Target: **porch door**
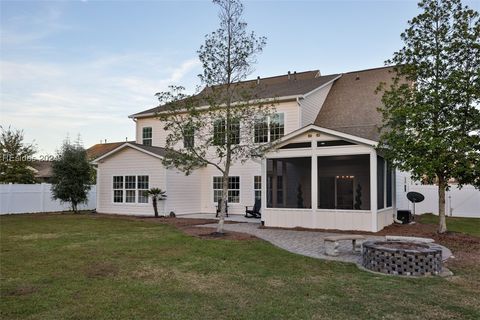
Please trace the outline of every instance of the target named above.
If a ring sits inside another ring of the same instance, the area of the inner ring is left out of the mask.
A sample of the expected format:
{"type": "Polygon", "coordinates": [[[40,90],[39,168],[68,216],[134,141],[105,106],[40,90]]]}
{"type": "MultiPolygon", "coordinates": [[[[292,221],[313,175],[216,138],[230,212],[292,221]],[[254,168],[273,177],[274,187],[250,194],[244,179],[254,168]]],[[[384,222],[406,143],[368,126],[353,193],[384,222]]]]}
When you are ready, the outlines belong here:
{"type": "Polygon", "coordinates": [[[354,188],[353,179],[349,177],[348,178],[340,177],[336,177],[336,209],[353,209],[354,205],[354,188]]]}

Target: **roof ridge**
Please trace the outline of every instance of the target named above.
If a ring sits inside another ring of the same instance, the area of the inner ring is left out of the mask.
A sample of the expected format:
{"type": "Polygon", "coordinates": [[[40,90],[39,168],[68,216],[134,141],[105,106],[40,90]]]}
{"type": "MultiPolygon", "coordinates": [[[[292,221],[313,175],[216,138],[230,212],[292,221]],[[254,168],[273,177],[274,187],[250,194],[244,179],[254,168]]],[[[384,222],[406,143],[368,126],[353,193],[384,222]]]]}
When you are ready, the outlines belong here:
{"type": "Polygon", "coordinates": [[[364,69],[352,71],[346,72],[341,74],[349,74],[363,72],[371,71],[376,70],[391,68],[395,67],[395,65],[391,65],[389,66],[376,67],[372,68],[364,69]]]}

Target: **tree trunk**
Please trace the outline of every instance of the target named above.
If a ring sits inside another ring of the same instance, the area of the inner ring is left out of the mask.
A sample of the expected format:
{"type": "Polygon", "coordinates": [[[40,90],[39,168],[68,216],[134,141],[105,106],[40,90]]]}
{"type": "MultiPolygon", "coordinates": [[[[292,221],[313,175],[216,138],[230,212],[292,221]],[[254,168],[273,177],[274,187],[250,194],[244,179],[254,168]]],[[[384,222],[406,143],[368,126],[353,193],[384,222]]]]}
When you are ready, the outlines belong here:
{"type": "Polygon", "coordinates": [[[216,233],[223,233],[224,231],[224,224],[227,208],[226,206],[228,198],[228,174],[228,170],[224,172],[223,177],[222,194],[220,208],[219,219],[216,233]]]}
{"type": "Polygon", "coordinates": [[[153,203],[154,211],[155,218],[158,218],[158,214],[157,201],[156,197],[154,197],[152,203],[153,203]]]}
{"type": "Polygon", "coordinates": [[[439,203],[438,201],[439,207],[439,220],[438,233],[445,233],[447,230],[446,222],[445,209],[445,193],[447,185],[444,178],[439,177],[438,182],[438,191],[439,203]]]}

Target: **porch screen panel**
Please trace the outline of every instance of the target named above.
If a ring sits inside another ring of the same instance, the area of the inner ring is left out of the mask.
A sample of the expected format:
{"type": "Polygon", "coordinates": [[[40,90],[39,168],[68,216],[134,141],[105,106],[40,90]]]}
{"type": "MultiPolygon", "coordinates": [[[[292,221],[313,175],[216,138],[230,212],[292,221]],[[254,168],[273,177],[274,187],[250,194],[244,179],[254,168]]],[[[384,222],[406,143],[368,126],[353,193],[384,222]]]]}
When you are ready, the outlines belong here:
{"type": "Polygon", "coordinates": [[[370,174],[369,155],[352,155],[350,156],[336,156],[318,157],[318,209],[324,209],[355,210],[370,210],[370,174]]]}
{"type": "Polygon", "coordinates": [[[301,158],[293,158],[271,159],[267,159],[267,207],[272,208],[311,208],[311,157],[303,157],[301,158]]]}
{"type": "Polygon", "coordinates": [[[392,182],[393,184],[393,177],[394,171],[389,163],[387,161],[386,166],[387,170],[386,171],[387,175],[386,180],[386,200],[387,208],[390,207],[392,207],[393,189],[392,182]]]}
{"type": "Polygon", "coordinates": [[[384,193],[385,183],[385,162],[383,158],[378,156],[377,157],[377,208],[379,209],[383,209],[384,207],[385,191],[384,193]]]}

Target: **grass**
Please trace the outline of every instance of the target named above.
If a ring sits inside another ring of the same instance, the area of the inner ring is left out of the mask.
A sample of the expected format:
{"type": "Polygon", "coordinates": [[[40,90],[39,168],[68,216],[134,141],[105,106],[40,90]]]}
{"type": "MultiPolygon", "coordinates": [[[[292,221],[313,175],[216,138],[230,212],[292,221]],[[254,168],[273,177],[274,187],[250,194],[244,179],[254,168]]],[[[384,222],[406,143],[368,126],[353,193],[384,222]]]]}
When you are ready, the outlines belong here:
{"type": "MultiPolygon", "coordinates": [[[[447,227],[448,231],[458,232],[474,236],[480,237],[480,218],[472,218],[450,217],[446,217],[447,227]]],[[[433,224],[438,225],[438,220],[439,220],[438,216],[431,214],[424,214],[419,216],[420,220],[420,223],[427,224],[433,224]]]]}
{"type": "Polygon", "coordinates": [[[462,275],[448,279],[436,277],[413,279],[374,275],[360,270],[352,264],[325,261],[292,254],[259,240],[244,241],[206,240],[187,236],[171,226],[147,222],[87,215],[24,215],[1,217],[1,287],[0,312],[4,319],[256,319],[480,319],[480,267],[462,275]]]}

